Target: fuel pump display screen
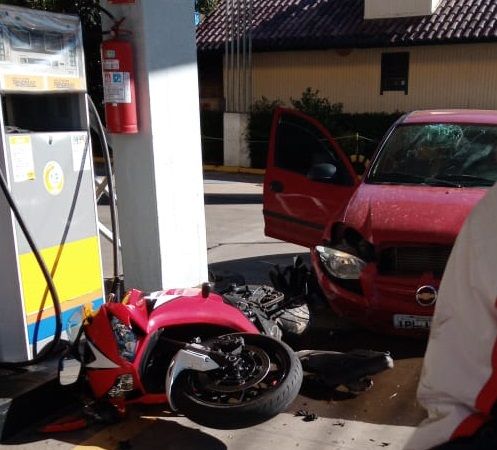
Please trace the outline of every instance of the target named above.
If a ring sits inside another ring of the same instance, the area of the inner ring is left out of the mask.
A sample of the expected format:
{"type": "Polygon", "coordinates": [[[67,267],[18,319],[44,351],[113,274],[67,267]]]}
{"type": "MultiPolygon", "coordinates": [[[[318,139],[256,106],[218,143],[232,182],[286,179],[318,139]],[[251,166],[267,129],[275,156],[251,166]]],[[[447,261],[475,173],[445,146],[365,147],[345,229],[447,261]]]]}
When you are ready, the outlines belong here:
{"type": "Polygon", "coordinates": [[[22,50],[31,51],[37,53],[44,53],[48,54],[53,53],[60,53],[63,49],[63,34],[52,32],[46,32],[32,31],[16,27],[9,27],[8,32],[10,36],[10,43],[12,50],[17,51],[22,50]]]}
{"type": "Polygon", "coordinates": [[[4,5],[0,5],[0,91],[54,91],[65,90],[84,91],[86,86],[81,31],[81,25],[78,17],[33,10],[4,5]]]}
{"type": "Polygon", "coordinates": [[[10,41],[12,49],[17,50],[31,50],[32,48],[36,48],[36,46],[32,44],[34,40],[36,33],[31,33],[27,30],[15,27],[9,28],[8,29],[10,36],[10,41]]]}

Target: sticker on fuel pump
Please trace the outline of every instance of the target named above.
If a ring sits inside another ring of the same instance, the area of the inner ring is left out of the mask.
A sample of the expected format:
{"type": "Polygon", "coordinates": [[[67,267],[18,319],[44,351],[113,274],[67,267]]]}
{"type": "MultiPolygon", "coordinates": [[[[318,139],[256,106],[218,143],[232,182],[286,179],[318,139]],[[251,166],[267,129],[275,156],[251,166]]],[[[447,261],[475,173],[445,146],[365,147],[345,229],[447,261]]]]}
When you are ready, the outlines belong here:
{"type": "Polygon", "coordinates": [[[131,103],[131,89],[130,72],[121,72],[105,71],[103,83],[104,91],[104,103],[131,103]]]}
{"type": "Polygon", "coordinates": [[[35,179],[35,174],[34,161],[32,147],[31,136],[23,135],[18,136],[9,136],[9,143],[13,176],[14,182],[22,182],[35,179]]]}
{"type": "Polygon", "coordinates": [[[86,170],[90,170],[90,151],[86,133],[82,134],[75,134],[71,136],[72,157],[73,161],[73,170],[78,173],[81,169],[86,170]],[[83,165],[83,157],[85,160],[83,165]]]}
{"type": "Polygon", "coordinates": [[[64,175],[63,170],[59,163],[55,161],[49,161],[45,166],[43,173],[43,177],[44,185],[48,193],[54,196],[60,194],[63,188],[64,184],[64,175]]]}

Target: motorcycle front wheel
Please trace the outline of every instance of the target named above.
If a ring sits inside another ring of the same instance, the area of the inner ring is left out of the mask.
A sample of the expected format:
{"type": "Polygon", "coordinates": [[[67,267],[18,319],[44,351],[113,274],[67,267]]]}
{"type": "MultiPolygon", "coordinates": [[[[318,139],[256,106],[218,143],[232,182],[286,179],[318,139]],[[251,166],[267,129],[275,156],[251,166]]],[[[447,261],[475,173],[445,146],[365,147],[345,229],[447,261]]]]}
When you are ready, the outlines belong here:
{"type": "Polygon", "coordinates": [[[198,424],[217,429],[232,429],[249,427],[263,422],[275,416],[286,409],[298,395],[302,381],[303,375],[301,363],[291,348],[284,343],[264,335],[236,333],[209,340],[206,345],[216,345],[242,336],[244,344],[234,355],[236,359],[232,367],[206,372],[186,371],[178,378],[171,394],[179,412],[198,424]]]}

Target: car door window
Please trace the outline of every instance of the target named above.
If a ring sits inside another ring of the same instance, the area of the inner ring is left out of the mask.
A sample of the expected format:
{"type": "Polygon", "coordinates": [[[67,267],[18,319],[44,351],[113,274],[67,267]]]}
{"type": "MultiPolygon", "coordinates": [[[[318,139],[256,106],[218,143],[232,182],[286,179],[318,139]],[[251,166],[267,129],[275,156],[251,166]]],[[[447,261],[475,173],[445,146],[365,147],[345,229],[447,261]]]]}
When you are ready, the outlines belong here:
{"type": "Polygon", "coordinates": [[[331,163],[337,167],[337,173],[333,183],[340,184],[350,184],[351,180],[341,160],[337,156],[331,143],[321,131],[311,123],[303,118],[291,115],[285,115],[281,117],[276,138],[275,157],[275,166],[279,168],[300,174],[306,176],[312,166],[322,163],[331,163]]]}

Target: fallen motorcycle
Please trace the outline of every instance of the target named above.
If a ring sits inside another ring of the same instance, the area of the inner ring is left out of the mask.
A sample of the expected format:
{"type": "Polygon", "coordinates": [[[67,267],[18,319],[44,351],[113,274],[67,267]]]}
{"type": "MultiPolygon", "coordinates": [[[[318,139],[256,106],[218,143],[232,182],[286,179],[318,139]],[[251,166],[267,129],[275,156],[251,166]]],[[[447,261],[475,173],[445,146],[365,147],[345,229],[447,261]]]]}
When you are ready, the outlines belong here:
{"type": "MultiPolygon", "coordinates": [[[[67,334],[72,344],[69,353],[61,359],[59,378],[62,385],[74,384],[78,380],[90,386],[91,395],[85,411],[87,417],[106,422],[115,420],[124,414],[127,406],[134,403],[169,403],[170,408],[183,414],[199,424],[220,429],[242,428],[260,423],[285,410],[297,396],[303,380],[303,370],[307,377],[322,382],[323,386],[333,389],[341,384],[354,394],[368,389],[373,385],[370,376],[392,367],[394,362],[387,352],[357,351],[345,353],[319,350],[302,350],[296,353],[281,340],[282,332],[290,328],[280,320],[296,307],[282,292],[268,286],[230,286],[222,296],[210,292],[211,285],[205,283],[201,289],[176,289],[146,294],[138,290],[130,290],[121,301],[109,300],[95,312],[87,310],[70,318],[67,334]]],[[[83,426],[88,421],[78,419],[52,423],[42,428],[44,432],[66,431],[83,426]]],[[[299,320],[298,324],[307,327],[306,320],[299,320]]]]}
{"type": "Polygon", "coordinates": [[[176,289],[146,294],[137,290],[130,290],[121,301],[108,301],[95,312],[87,311],[70,319],[68,335],[72,343],[70,353],[61,359],[59,377],[61,384],[68,385],[82,379],[88,384],[96,403],[111,405],[114,411],[123,413],[128,404],[168,402],[171,409],[180,412],[198,424],[221,429],[243,428],[260,423],[271,418],[288,407],[298,395],[303,376],[301,364],[294,352],[283,342],[261,334],[254,324],[238,309],[226,303],[221,296],[211,292],[207,283],[200,289],[176,289]]]}

